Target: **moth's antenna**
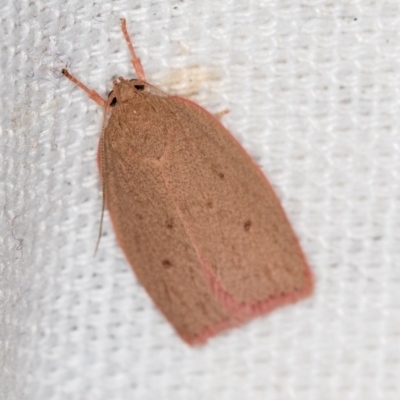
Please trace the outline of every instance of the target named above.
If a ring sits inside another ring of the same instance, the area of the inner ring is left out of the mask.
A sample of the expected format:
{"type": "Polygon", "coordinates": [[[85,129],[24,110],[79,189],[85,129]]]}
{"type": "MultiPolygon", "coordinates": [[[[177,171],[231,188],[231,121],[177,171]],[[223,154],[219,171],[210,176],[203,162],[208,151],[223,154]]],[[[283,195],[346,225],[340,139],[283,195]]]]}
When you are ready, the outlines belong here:
{"type": "Polygon", "coordinates": [[[126,25],[126,21],[125,19],[121,19],[121,27],[123,34],[128,46],[129,50],[131,54],[131,61],[135,70],[139,80],[146,81],[144,70],[141,63],[140,58],[138,58],[136,54],[128,33],[126,25]]]}
{"type": "Polygon", "coordinates": [[[62,69],[62,71],[61,71],[64,76],[70,80],[79,87],[86,92],[89,97],[102,107],[105,108],[106,106],[106,101],[95,91],[90,89],[80,81],[69,73],[67,69],[62,69]]]}

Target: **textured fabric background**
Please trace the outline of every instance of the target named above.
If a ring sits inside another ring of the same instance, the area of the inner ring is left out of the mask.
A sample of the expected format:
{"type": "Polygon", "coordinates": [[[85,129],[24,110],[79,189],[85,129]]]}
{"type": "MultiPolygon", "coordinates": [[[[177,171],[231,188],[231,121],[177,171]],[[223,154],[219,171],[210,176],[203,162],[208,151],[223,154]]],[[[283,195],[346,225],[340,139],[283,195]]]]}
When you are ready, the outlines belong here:
{"type": "Polygon", "coordinates": [[[398,1],[257,0],[163,0],[98,0],[94,2],[71,0],[5,0],[0,7],[1,67],[0,97],[1,127],[0,253],[1,261],[0,306],[0,398],[5,400],[130,399],[212,399],[225,400],[247,399],[400,399],[400,5],[398,1]],[[117,244],[106,212],[104,234],[97,257],[93,257],[99,227],[101,195],[95,158],[103,110],[58,73],[64,66],[106,98],[115,76],[134,77],[119,25],[119,18],[126,17],[131,35],[150,81],[166,91],[191,98],[212,112],[231,110],[222,120],[264,170],[282,201],[317,279],[313,297],[216,337],[205,346],[193,349],[181,342],[136,281],[117,244]]]}

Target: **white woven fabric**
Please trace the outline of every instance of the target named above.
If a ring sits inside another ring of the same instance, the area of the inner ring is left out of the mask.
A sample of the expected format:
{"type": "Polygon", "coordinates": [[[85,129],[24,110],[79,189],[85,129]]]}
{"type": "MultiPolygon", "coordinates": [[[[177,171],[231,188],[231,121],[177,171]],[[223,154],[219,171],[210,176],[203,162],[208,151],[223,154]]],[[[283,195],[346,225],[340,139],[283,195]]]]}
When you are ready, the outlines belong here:
{"type": "Polygon", "coordinates": [[[0,309],[0,398],[5,400],[130,399],[146,400],[215,399],[284,399],[400,399],[400,5],[398,1],[263,0],[243,1],[124,0],[87,2],[74,0],[5,0],[0,7],[1,57],[1,187],[0,192],[1,264],[0,309]],[[97,146],[103,110],[58,72],[65,66],[105,98],[115,76],[134,77],[119,25],[119,18],[126,17],[129,30],[150,82],[166,91],[193,99],[213,113],[228,108],[231,112],[222,120],[260,165],[276,189],[291,220],[317,279],[314,296],[214,338],[205,346],[192,349],[183,343],[156,309],[135,278],[119,249],[106,212],[104,233],[97,256],[93,258],[101,210],[101,196],[96,163],[97,146]]]}

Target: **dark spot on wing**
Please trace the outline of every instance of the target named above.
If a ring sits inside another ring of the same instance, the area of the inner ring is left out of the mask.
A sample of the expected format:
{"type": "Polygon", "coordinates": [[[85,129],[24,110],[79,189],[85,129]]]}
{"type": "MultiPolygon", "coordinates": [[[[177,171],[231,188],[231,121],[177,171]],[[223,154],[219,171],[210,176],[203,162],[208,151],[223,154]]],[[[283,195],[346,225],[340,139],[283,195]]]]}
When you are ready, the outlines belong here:
{"type": "Polygon", "coordinates": [[[251,220],[246,220],[248,221],[245,221],[244,225],[244,229],[245,231],[249,231],[250,228],[252,224],[251,220]]]}
{"type": "Polygon", "coordinates": [[[172,263],[167,259],[164,259],[162,262],[162,266],[167,269],[171,268],[172,267],[172,263]]]}

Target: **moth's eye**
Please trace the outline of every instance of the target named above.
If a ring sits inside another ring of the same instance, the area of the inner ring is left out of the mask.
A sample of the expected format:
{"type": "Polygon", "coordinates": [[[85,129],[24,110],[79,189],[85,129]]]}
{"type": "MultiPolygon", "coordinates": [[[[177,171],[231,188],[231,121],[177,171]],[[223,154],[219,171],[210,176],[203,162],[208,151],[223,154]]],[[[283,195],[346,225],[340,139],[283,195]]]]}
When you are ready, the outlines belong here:
{"type": "MultiPolygon", "coordinates": [[[[116,97],[115,97],[110,104],[111,107],[115,107],[116,103],[117,105],[117,101],[116,97]]],[[[111,98],[109,97],[113,94],[113,90],[111,91],[110,91],[107,97],[107,98],[111,98]]]]}
{"type": "MultiPolygon", "coordinates": [[[[145,87],[143,84],[136,84],[138,85],[134,85],[135,89],[139,91],[143,91],[145,87]]],[[[137,79],[131,79],[130,82],[132,82],[139,81],[137,79]]]]}

